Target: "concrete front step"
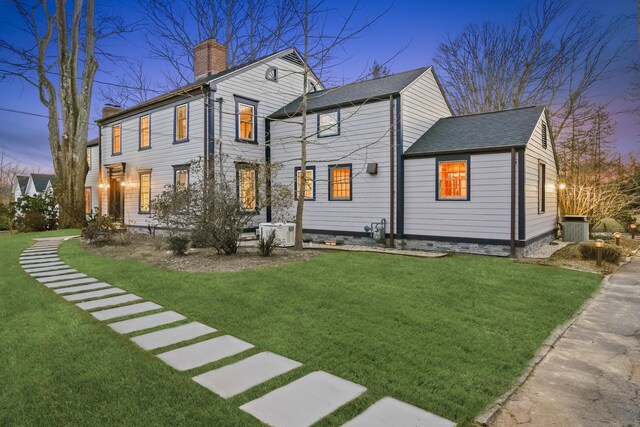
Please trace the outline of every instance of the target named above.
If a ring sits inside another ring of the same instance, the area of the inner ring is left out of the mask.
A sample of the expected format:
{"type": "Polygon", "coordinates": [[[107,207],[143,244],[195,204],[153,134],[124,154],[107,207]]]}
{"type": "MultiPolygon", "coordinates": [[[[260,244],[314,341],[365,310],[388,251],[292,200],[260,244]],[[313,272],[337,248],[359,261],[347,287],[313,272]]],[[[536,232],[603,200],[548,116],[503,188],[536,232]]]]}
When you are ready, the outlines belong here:
{"type": "Polygon", "coordinates": [[[389,426],[400,427],[455,427],[457,424],[441,417],[404,402],[389,397],[385,397],[374,404],[352,420],[343,425],[343,427],[385,427],[389,426]]]}
{"type": "Polygon", "coordinates": [[[196,338],[216,332],[218,330],[198,322],[192,322],[185,324],[142,335],[130,339],[145,350],[153,350],[196,338]]]}
{"type": "Polygon", "coordinates": [[[193,380],[222,397],[226,399],[232,397],[303,365],[298,362],[270,352],[262,352],[237,362],[194,377],[193,380]]]}
{"type": "Polygon", "coordinates": [[[241,406],[240,409],[252,415],[264,423],[273,427],[305,427],[310,426],[359,396],[366,391],[365,387],[322,371],[316,371],[241,406]]]}
{"type": "Polygon", "coordinates": [[[170,366],[179,371],[185,371],[235,355],[254,347],[253,345],[229,335],[222,336],[163,353],[159,354],[158,357],[170,366]]]}

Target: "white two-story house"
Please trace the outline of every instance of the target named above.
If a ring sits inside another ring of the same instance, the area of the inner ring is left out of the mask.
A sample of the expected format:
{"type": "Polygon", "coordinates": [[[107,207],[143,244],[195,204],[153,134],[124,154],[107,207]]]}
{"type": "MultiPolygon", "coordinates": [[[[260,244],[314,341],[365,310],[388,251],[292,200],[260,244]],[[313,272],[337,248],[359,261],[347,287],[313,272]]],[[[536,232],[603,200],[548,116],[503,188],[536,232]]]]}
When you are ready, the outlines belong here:
{"type": "MultiPolygon", "coordinates": [[[[557,219],[556,184],[556,161],[545,108],[534,107],[465,116],[454,116],[432,66],[374,79],[326,89],[314,75],[310,77],[307,111],[307,163],[305,192],[304,229],[306,237],[317,241],[339,239],[368,245],[375,242],[364,226],[382,226],[386,237],[397,246],[505,255],[514,252],[522,254],[555,238],[557,219]]],[[[188,185],[190,173],[189,164],[193,160],[223,154],[228,177],[234,178],[244,207],[256,211],[253,225],[272,220],[271,206],[259,206],[256,193],[269,194],[274,183],[290,187],[294,192],[301,181],[300,154],[303,62],[295,49],[278,52],[239,67],[227,69],[225,47],[209,39],[194,49],[194,83],[124,110],[106,107],[100,120],[100,136],[96,145],[89,147],[92,164],[87,180],[87,202],[91,208],[118,218],[129,227],[148,227],[154,197],[168,185],[188,185]],[[278,163],[264,185],[258,183],[251,161],[278,163]]],[[[287,219],[293,219],[296,211],[292,208],[287,219]]]]}

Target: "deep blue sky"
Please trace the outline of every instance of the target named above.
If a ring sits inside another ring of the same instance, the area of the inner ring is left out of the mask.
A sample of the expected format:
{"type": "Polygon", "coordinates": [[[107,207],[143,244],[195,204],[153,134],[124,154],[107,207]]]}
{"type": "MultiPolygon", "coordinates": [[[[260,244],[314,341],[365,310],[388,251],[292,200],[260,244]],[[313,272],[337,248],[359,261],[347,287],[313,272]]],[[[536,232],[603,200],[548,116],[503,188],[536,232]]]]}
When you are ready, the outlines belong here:
{"type": "MultiPolygon", "coordinates": [[[[511,20],[521,8],[524,0],[482,0],[428,1],[396,0],[390,11],[360,38],[349,43],[344,63],[333,71],[336,78],[349,81],[359,76],[375,58],[380,62],[392,57],[401,48],[409,44],[404,52],[389,63],[391,70],[397,72],[432,64],[432,57],[439,42],[460,32],[468,23],[489,20],[503,22],[511,20]]],[[[45,118],[0,111],[0,147],[12,158],[31,166],[39,166],[46,170],[52,170],[45,118]]],[[[46,111],[39,101],[37,91],[30,86],[16,79],[0,80],[0,107],[46,115],[46,111]]],[[[640,117],[629,114],[616,114],[618,147],[620,152],[640,154],[640,117]]],[[[152,61],[145,58],[146,48],[143,30],[127,36],[126,40],[112,40],[109,45],[123,55],[131,58],[140,57],[145,59],[149,71],[157,82],[159,78],[152,61]]],[[[615,112],[631,107],[622,101],[629,92],[631,76],[613,79],[598,89],[596,94],[601,102],[613,101],[610,109],[615,112]]],[[[636,0],[612,0],[605,2],[594,0],[582,0],[583,5],[608,17],[623,15],[634,16],[638,13],[636,0]]],[[[17,19],[11,6],[3,1],[0,5],[0,38],[16,40],[23,36],[10,24],[17,19]]],[[[635,43],[635,47],[628,51],[627,64],[640,60],[637,39],[637,20],[628,18],[623,32],[618,35],[618,43],[635,43]]],[[[132,11],[131,3],[124,0],[117,0],[108,3],[100,2],[97,7],[109,6],[116,13],[121,12],[131,20],[142,19],[140,11],[132,11]]],[[[387,1],[364,0],[360,17],[375,16],[389,5],[387,1]]],[[[109,74],[115,67],[110,65],[98,71],[97,80],[114,81],[109,74]]],[[[338,9],[348,9],[353,0],[328,0],[329,4],[338,9]]],[[[96,100],[92,113],[93,118],[97,117],[100,105],[96,100]]],[[[97,128],[90,125],[90,136],[95,136],[97,128]]],[[[93,94],[98,94],[100,84],[96,83],[93,94]]]]}

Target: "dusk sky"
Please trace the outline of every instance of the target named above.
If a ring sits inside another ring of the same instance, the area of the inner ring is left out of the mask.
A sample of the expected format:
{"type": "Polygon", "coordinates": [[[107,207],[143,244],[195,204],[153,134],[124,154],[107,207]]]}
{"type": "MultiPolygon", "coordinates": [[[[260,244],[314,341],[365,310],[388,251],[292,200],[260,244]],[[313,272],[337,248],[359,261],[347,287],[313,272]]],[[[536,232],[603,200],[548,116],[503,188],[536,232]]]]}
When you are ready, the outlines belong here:
{"type": "MultiPolygon", "coordinates": [[[[479,23],[486,20],[506,22],[515,17],[524,2],[515,0],[480,1],[476,0],[426,1],[396,0],[389,12],[361,37],[346,46],[345,62],[334,70],[335,77],[348,82],[361,75],[374,59],[384,62],[407,44],[407,49],[388,64],[393,73],[430,65],[437,45],[449,35],[456,36],[469,22],[479,23]]],[[[47,137],[47,119],[38,115],[46,115],[46,110],[40,103],[36,89],[17,79],[0,80],[0,146],[10,158],[34,167],[40,166],[44,172],[52,170],[51,159],[47,137]],[[7,109],[35,114],[36,116],[6,111],[7,109]]],[[[616,138],[619,152],[640,154],[640,117],[623,111],[632,107],[626,100],[634,75],[621,73],[598,87],[593,94],[601,103],[611,102],[609,109],[614,115],[617,126],[616,138]]],[[[624,30],[618,35],[617,43],[630,45],[623,65],[629,66],[640,60],[637,37],[637,0],[612,0],[607,2],[584,0],[581,4],[609,18],[626,15],[624,30]]],[[[146,57],[147,48],[143,30],[127,35],[125,40],[112,40],[108,47],[127,57],[144,59],[146,67],[155,82],[160,82],[161,76],[151,59],[146,57]]],[[[23,36],[13,25],[18,19],[11,5],[3,1],[0,7],[0,39],[18,40],[23,36]]],[[[120,11],[130,20],[139,20],[144,17],[140,10],[134,11],[130,2],[119,0],[108,3],[98,2],[97,8],[110,7],[116,14],[120,11]]],[[[373,16],[388,7],[388,2],[371,0],[363,2],[362,17],[373,16]]],[[[113,82],[115,67],[109,63],[99,70],[95,80],[113,82]]],[[[94,89],[94,103],[91,115],[94,120],[99,114],[102,103],[97,99],[101,83],[96,83],[94,89]]],[[[330,0],[327,4],[346,11],[353,2],[347,0],[330,0]]],[[[90,137],[97,137],[97,126],[90,125],[90,137]]]]}

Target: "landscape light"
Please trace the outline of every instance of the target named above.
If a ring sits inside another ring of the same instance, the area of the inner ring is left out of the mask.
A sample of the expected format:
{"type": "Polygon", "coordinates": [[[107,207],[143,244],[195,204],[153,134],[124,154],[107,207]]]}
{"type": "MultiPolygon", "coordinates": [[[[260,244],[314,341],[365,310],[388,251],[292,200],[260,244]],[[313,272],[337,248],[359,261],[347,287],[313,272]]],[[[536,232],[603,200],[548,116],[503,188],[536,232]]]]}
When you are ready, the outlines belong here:
{"type": "Polygon", "coordinates": [[[637,228],[637,224],[633,223],[631,224],[630,225],[631,235],[632,239],[635,239],[635,233],[637,228]]]}
{"type": "Polygon", "coordinates": [[[620,242],[621,234],[620,232],[615,232],[613,235],[616,241],[616,245],[619,246],[620,246],[620,242]]]}
{"type": "Polygon", "coordinates": [[[602,249],[604,246],[604,241],[600,239],[599,239],[595,241],[595,246],[597,249],[597,262],[596,264],[599,268],[602,264],[602,249]]]}

